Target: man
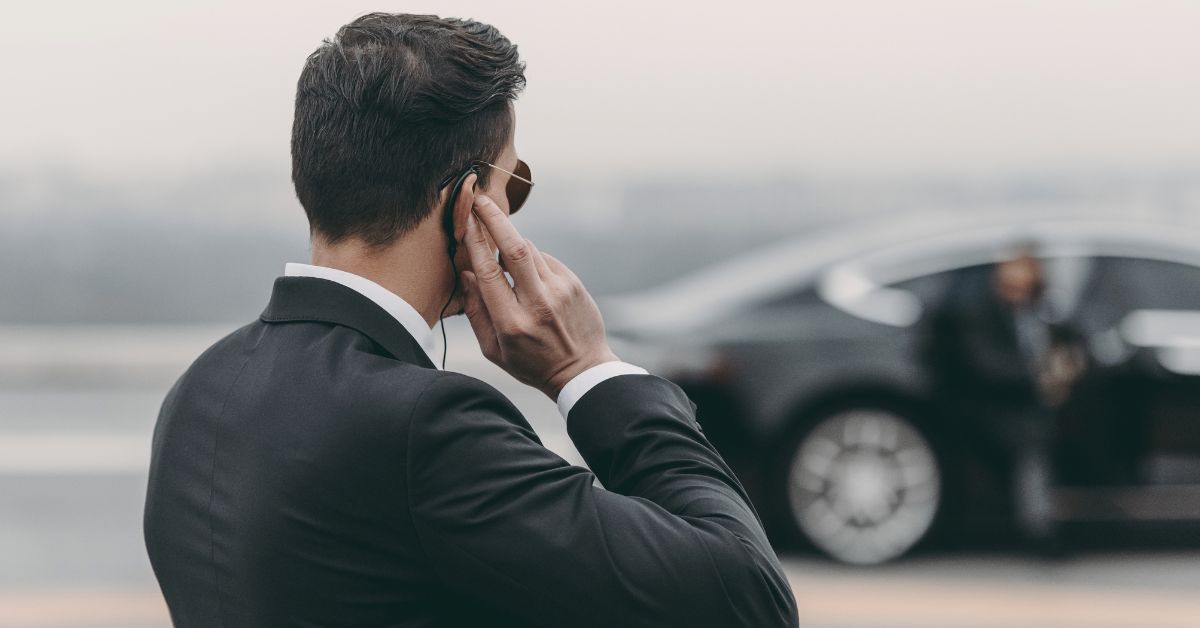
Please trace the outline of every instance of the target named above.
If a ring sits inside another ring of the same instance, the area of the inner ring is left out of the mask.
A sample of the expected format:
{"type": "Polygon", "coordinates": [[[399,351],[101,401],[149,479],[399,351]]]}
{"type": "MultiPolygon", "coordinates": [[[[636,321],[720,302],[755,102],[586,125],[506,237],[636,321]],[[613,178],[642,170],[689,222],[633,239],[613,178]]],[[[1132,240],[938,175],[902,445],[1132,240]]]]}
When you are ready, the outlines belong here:
{"type": "Polygon", "coordinates": [[[1068,329],[1048,322],[1044,275],[1034,244],[1022,244],[1000,263],[960,270],[939,303],[935,304],[926,323],[926,348],[939,399],[955,413],[979,416],[985,434],[1000,444],[1011,465],[1011,492],[1021,533],[1042,550],[1055,549],[1053,503],[1051,499],[1052,462],[1051,451],[1059,407],[1065,402],[1081,367],[1082,356],[1068,329]]]}
{"type": "Polygon", "coordinates": [[[146,547],[176,626],[657,626],[795,626],[797,613],[788,583],[738,480],[703,436],[688,398],[671,382],[619,361],[608,347],[597,306],[571,270],[520,236],[508,218],[529,191],[529,172],[515,153],[513,100],[525,81],[516,48],[491,25],[431,16],[370,14],[347,25],[309,57],[299,80],[292,142],[294,183],[312,230],[312,265],[289,264],[261,318],[218,342],[198,358],[167,395],[156,427],[145,513],[146,547]],[[571,436],[593,471],[569,465],[545,448],[514,405],[481,380],[436,368],[432,328],[446,310],[466,313],[485,357],[557,402],[571,436]]]}

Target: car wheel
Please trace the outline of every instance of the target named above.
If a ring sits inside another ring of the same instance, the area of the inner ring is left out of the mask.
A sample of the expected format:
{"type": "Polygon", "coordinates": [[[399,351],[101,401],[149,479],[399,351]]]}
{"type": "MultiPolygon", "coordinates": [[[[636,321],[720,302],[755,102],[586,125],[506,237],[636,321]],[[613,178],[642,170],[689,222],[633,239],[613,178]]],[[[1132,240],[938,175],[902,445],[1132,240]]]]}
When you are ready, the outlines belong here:
{"type": "Polygon", "coordinates": [[[791,520],[801,534],[834,559],[851,564],[878,564],[902,555],[922,539],[931,528],[942,500],[942,479],[937,456],[932,446],[912,422],[889,410],[870,408],[841,410],[823,418],[795,442],[786,471],[787,503],[791,520]]]}

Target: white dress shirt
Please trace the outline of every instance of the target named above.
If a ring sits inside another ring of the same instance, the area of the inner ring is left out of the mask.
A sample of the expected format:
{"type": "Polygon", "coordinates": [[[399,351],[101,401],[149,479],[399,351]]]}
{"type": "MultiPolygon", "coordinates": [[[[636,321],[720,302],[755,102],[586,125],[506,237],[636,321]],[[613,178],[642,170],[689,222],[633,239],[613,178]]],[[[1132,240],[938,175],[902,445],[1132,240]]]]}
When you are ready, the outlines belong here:
{"type": "MultiPolygon", "coordinates": [[[[437,369],[436,362],[433,357],[435,337],[433,331],[418,311],[402,298],[373,281],[349,272],[327,267],[298,263],[286,263],[284,275],[320,278],[335,282],[354,290],[378,305],[396,319],[420,345],[437,369]]],[[[594,386],[609,378],[624,374],[647,374],[646,369],[621,361],[610,361],[592,367],[578,374],[564,385],[557,399],[557,406],[565,420],[570,410],[581,397],[594,386]]]]}

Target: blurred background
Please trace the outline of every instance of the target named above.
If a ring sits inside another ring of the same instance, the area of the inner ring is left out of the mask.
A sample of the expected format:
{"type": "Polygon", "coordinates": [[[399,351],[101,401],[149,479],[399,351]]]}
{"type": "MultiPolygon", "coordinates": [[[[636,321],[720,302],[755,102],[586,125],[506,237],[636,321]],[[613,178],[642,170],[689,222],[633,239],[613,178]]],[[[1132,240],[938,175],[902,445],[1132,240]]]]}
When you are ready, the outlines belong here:
{"type": "MultiPolygon", "coordinates": [[[[0,30],[0,586],[0,627],[164,626],[169,623],[142,545],[141,514],[151,429],[165,390],[207,344],[258,316],[285,261],[307,261],[307,225],[288,178],[293,88],[304,58],[342,24],[368,11],[427,12],[492,22],[521,47],[530,83],[518,102],[518,149],[538,184],[515,223],[522,232],[572,267],[601,302],[617,354],[685,385],[711,438],[739,471],[776,539],[807,626],[1193,626],[1200,623],[1194,588],[1200,573],[1200,315],[1200,38],[1200,5],[1186,1],[904,1],[553,4],[529,2],[7,2],[0,30]]],[[[447,367],[483,378],[511,396],[553,450],[580,464],[553,404],[484,361],[464,320],[451,320],[447,367]]]]}

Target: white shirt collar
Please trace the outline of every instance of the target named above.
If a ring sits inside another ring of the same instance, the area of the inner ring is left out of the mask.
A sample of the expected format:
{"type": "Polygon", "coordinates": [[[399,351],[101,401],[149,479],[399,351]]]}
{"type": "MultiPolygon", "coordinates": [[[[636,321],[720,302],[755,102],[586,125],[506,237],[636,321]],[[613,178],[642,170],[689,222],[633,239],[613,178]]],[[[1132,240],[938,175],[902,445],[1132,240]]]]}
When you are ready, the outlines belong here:
{"type": "Polygon", "coordinates": [[[420,345],[437,369],[437,362],[433,359],[435,337],[432,329],[416,309],[399,296],[373,281],[352,273],[332,268],[300,263],[286,263],[284,272],[285,276],[313,277],[333,281],[356,291],[381,307],[396,319],[420,345]]]}

